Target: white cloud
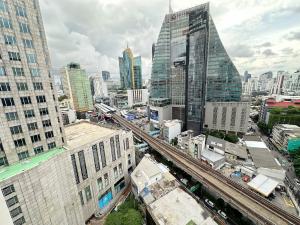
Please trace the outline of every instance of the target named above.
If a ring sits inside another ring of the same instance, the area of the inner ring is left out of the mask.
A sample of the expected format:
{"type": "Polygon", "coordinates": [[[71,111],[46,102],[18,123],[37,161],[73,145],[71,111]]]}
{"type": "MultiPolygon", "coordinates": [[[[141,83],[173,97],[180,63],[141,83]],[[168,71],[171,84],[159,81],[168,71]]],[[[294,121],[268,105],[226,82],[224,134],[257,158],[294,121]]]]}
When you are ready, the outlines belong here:
{"type": "MultiPolygon", "coordinates": [[[[143,75],[150,78],[151,70],[151,43],[156,42],[163,19],[168,10],[168,0],[154,0],[148,1],[130,0],[44,0],[40,3],[54,71],[72,61],[78,62],[91,73],[99,72],[103,70],[109,70],[115,78],[119,77],[118,58],[128,43],[135,55],[142,55],[143,75]]],[[[240,72],[247,70],[255,74],[270,70],[275,71],[279,68],[291,71],[297,69],[300,56],[300,45],[294,44],[291,51],[283,50],[291,47],[291,38],[296,44],[300,28],[299,24],[300,18],[300,0],[211,0],[210,7],[212,16],[224,45],[240,72]]],[[[173,0],[173,9],[176,11],[199,4],[199,0],[191,0],[187,1],[173,0]]]]}

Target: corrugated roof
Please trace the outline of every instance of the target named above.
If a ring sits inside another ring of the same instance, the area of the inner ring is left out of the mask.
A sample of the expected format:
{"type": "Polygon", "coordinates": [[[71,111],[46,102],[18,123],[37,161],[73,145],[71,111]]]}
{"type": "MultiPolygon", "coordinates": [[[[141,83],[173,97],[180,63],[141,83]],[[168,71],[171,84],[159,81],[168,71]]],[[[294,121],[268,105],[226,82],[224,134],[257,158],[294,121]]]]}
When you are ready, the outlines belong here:
{"type": "Polygon", "coordinates": [[[258,175],[247,184],[253,189],[266,197],[268,197],[274,190],[279,183],[279,182],[276,181],[261,174],[258,175]]]}

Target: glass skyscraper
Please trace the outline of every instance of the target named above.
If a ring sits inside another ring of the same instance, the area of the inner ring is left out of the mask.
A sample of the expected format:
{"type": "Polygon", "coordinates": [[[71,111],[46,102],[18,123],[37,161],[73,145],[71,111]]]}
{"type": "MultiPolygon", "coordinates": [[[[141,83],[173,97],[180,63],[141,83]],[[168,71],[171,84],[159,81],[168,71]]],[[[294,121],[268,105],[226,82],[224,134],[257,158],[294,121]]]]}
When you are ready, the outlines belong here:
{"type": "Polygon", "coordinates": [[[122,90],[123,89],[141,89],[142,87],[142,79],[141,56],[133,57],[133,54],[130,48],[128,48],[123,51],[123,57],[119,57],[120,80],[122,90]]]}
{"type": "Polygon", "coordinates": [[[198,133],[203,129],[205,102],[238,102],[241,98],[242,87],[239,73],[229,57],[221,41],[213,21],[209,12],[209,4],[207,3],[195,7],[174,13],[166,14],[155,48],[151,78],[150,103],[156,101],[169,99],[172,105],[172,119],[182,119],[186,129],[191,129],[198,133]]]}

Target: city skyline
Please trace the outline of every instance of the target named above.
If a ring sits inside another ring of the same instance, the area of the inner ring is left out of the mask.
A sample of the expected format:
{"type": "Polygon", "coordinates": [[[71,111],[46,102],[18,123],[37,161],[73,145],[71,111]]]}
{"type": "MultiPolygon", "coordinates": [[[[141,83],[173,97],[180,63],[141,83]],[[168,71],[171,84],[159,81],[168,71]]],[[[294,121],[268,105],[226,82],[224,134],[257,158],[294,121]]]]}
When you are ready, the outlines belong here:
{"type": "MultiPolygon", "coordinates": [[[[103,70],[109,70],[114,78],[119,77],[118,60],[119,52],[126,47],[127,41],[135,53],[142,56],[144,78],[150,78],[151,64],[151,45],[157,38],[163,17],[168,11],[168,1],[158,0],[145,3],[141,3],[131,0],[119,0],[115,2],[91,0],[89,5],[79,1],[70,5],[67,0],[63,2],[55,1],[41,1],[42,14],[45,22],[46,35],[49,41],[49,47],[53,62],[52,66],[55,73],[60,66],[71,61],[80,62],[87,72],[92,73],[103,70]],[[87,13],[76,17],[78,11],[84,9],[87,13]],[[68,12],[62,10],[68,5],[68,12]],[[59,22],[52,18],[60,18],[59,22]],[[125,6],[131,6],[130,10],[125,6]],[[115,15],[113,21],[111,15],[115,15]],[[100,27],[98,21],[102,21],[100,27]],[[99,35],[104,33],[107,35],[99,35]]],[[[255,75],[268,71],[286,70],[293,73],[298,67],[297,62],[299,58],[300,47],[298,46],[300,26],[296,24],[299,19],[300,2],[294,1],[267,1],[256,3],[252,1],[224,1],[212,0],[210,6],[212,15],[216,25],[219,29],[220,36],[229,55],[233,60],[241,74],[246,70],[255,75]]],[[[177,11],[206,2],[193,0],[186,3],[176,0],[172,0],[173,11],[177,11]]]]}

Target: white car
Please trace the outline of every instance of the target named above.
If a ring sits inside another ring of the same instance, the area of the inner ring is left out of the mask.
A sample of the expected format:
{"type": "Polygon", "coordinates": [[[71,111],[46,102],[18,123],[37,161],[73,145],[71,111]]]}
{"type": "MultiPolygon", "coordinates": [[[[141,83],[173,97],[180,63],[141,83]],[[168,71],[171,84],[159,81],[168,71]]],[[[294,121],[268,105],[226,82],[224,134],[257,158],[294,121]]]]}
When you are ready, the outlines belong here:
{"type": "Polygon", "coordinates": [[[214,208],[215,204],[211,201],[209,199],[205,199],[205,201],[206,205],[212,208],[214,208]]]}
{"type": "Polygon", "coordinates": [[[226,221],[227,217],[226,213],[220,210],[217,211],[220,216],[224,219],[225,219],[226,221]]]}

